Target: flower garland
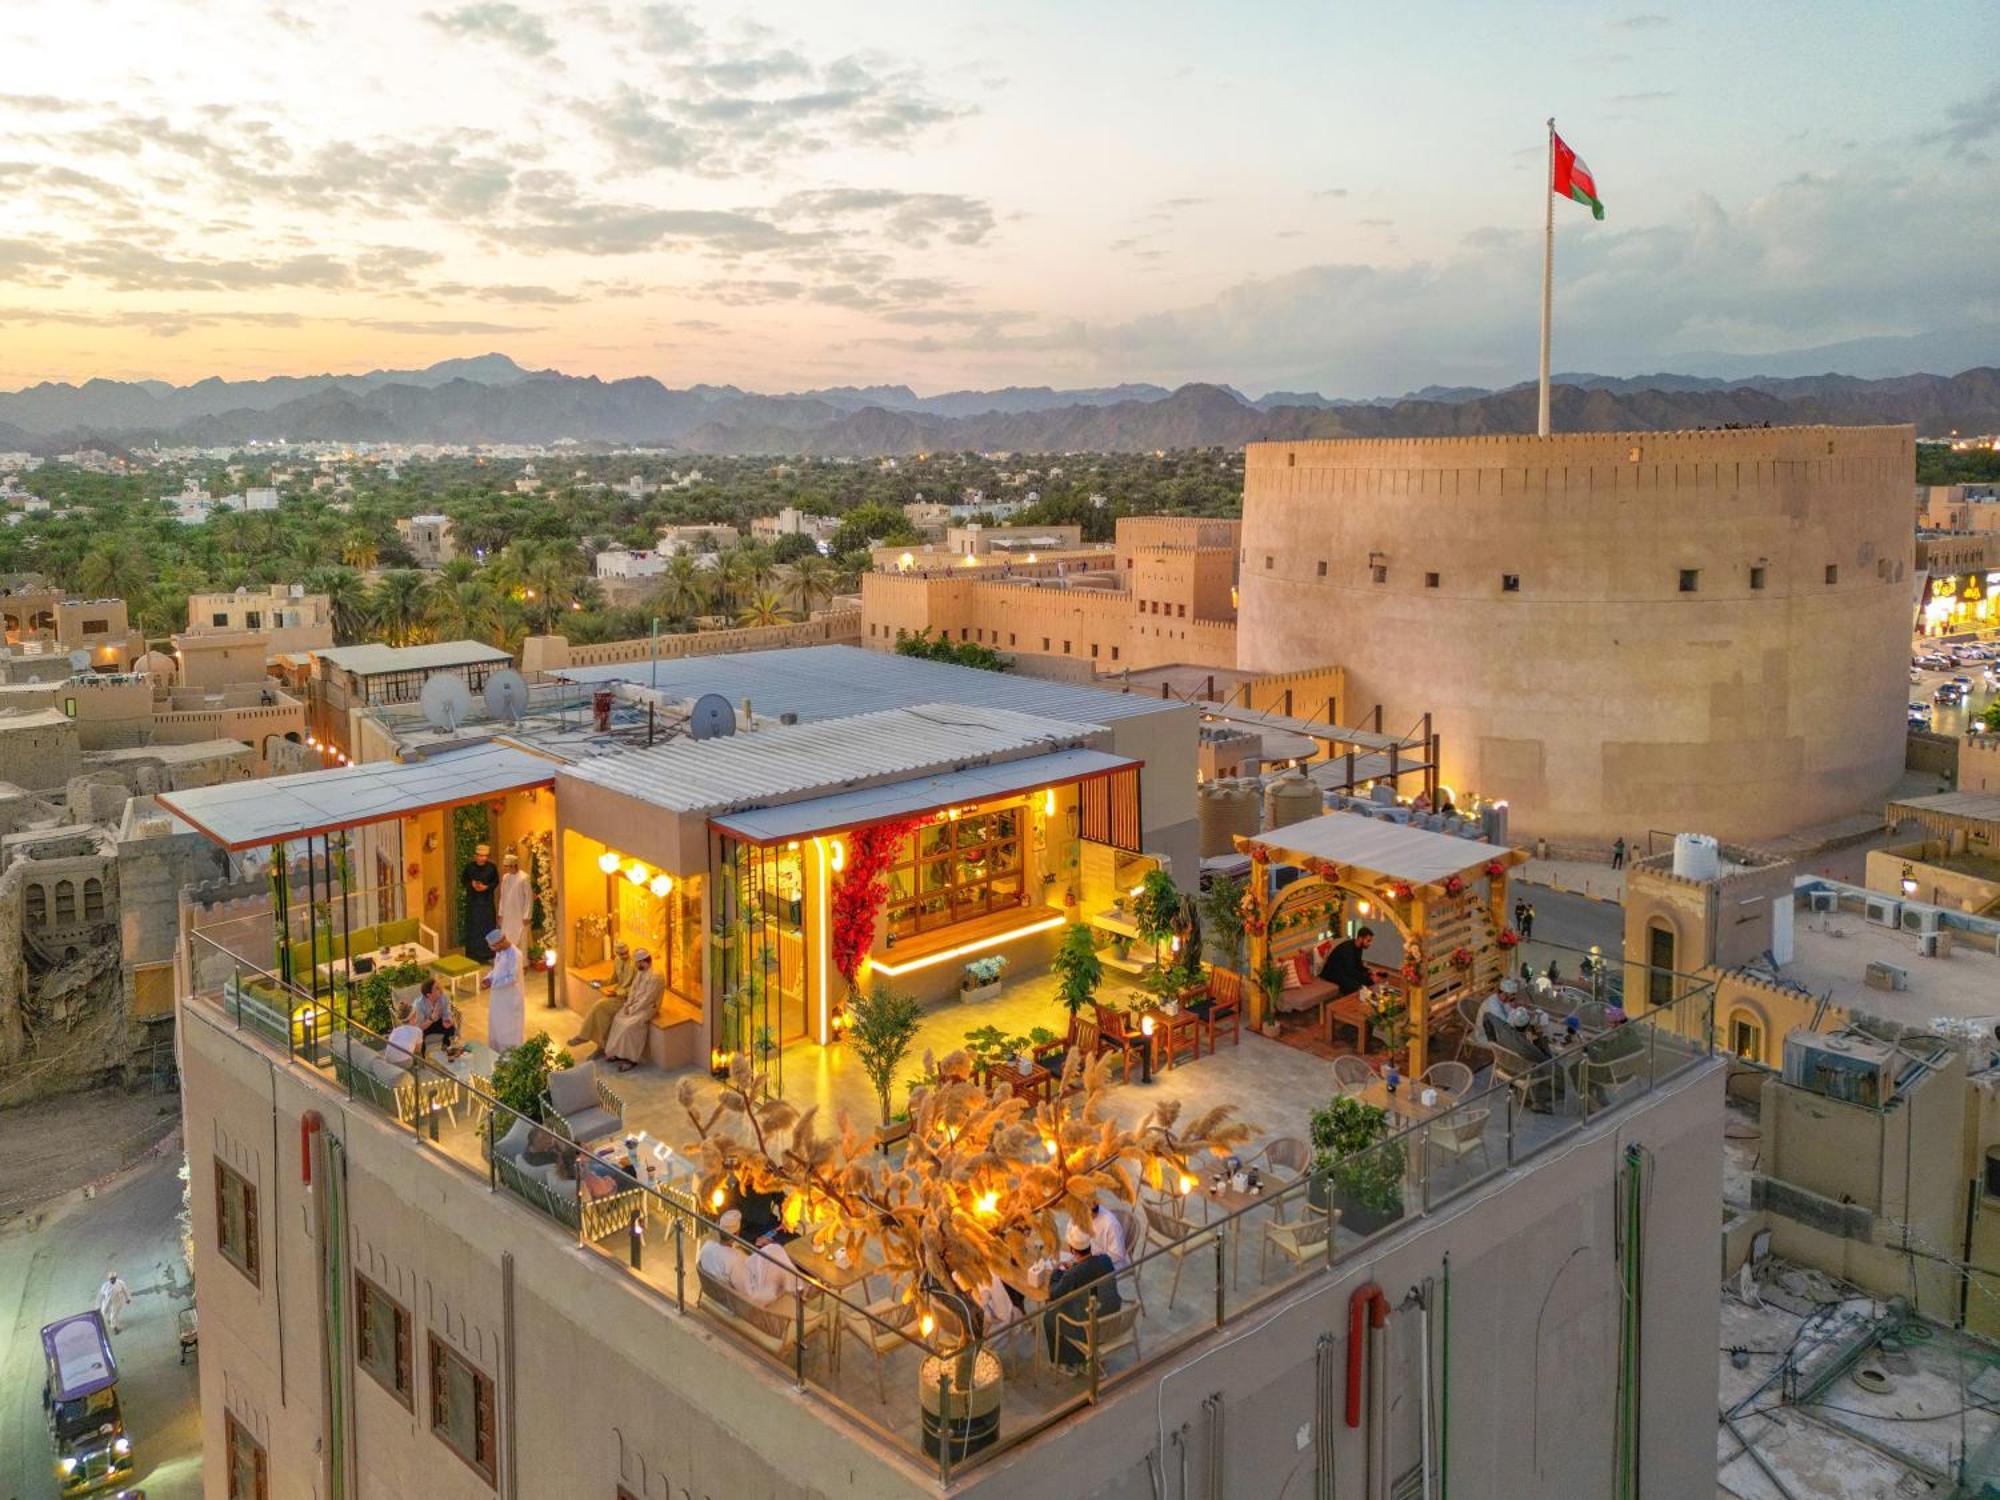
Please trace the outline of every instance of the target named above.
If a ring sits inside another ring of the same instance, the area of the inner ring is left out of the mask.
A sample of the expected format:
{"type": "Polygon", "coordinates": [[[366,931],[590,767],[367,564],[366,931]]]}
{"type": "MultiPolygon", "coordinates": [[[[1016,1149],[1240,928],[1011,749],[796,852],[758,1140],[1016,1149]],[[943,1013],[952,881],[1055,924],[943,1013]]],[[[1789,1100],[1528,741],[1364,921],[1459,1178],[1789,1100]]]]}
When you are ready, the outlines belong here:
{"type": "Polygon", "coordinates": [[[1507,867],[1504,862],[1496,859],[1487,863],[1483,870],[1488,879],[1500,879],[1505,875],[1507,867]]]}
{"type": "Polygon", "coordinates": [[[1397,902],[1406,904],[1412,901],[1414,897],[1414,890],[1409,882],[1393,882],[1389,889],[1390,898],[1397,902]]]}
{"type": "Polygon", "coordinates": [[[906,837],[918,826],[918,820],[894,820],[858,828],[848,837],[844,871],[833,888],[830,901],[831,953],[836,968],[853,988],[860,965],[872,947],[876,920],[888,893],[884,875],[906,837]]]}
{"type": "Polygon", "coordinates": [[[1469,948],[1461,946],[1454,949],[1450,956],[1452,964],[1461,971],[1470,969],[1474,961],[1474,955],[1469,948]]]}
{"type": "Polygon", "coordinates": [[[1519,934],[1511,927],[1506,927],[1499,933],[1496,941],[1502,949],[1510,949],[1516,947],[1521,941],[1519,934]]]}
{"type": "Polygon", "coordinates": [[[1454,874],[1446,877],[1443,882],[1443,890],[1448,897],[1455,897],[1463,893],[1465,886],[1464,880],[1459,876],[1454,874]]]}

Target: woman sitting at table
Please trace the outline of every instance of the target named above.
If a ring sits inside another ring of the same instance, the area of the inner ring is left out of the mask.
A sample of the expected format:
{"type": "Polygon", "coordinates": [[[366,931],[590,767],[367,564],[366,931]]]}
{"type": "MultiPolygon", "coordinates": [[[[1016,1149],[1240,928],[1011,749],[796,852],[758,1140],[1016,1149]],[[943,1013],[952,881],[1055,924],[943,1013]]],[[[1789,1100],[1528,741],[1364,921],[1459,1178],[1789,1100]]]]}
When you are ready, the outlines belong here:
{"type": "Polygon", "coordinates": [[[1090,1233],[1073,1220],[1066,1231],[1066,1241],[1073,1258],[1065,1269],[1059,1269],[1050,1282],[1046,1309],[1043,1315],[1044,1332],[1051,1357],[1059,1368],[1073,1374],[1081,1369],[1086,1356],[1087,1314],[1091,1296],[1083,1295],[1065,1300],[1069,1295],[1093,1287],[1100,1318],[1122,1306],[1115,1280],[1115,1267],[1107,1256],[1093,1251],[1090,1233]],[[1058,1322],[1059,1316],[1069,1320],[1068,1327],[1058,1322]]]}

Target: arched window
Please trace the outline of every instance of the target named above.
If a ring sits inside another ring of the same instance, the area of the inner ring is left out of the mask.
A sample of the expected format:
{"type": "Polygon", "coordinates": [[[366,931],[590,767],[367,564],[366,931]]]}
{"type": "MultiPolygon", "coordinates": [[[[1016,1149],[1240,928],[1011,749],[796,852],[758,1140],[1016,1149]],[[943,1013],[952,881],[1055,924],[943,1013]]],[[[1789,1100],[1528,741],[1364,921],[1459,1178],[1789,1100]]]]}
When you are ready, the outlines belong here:
{"type": "Polygon", "coordinates": [[[38,927],[45,925],[47,920],[47,895],[45,887],[39,884],[26,886],[25,897],[25,918],[28,925],[38,927]]]}
{"type": "Polygon", "coordinates": [[[57,882],[55,889],[55,918],[58,923],[74,922],[76,916],[76,894],[74,884],[69,880],[65,879],[57,882]]]}
{"type": "Polygon", "coordinates": [[[1752,1062],[1764,1063],[1764,1030],[1759,1017],[1747,1010],[1739,1010],[1731,1018],[1728,1030],[1728,1044],[1730,1052],[1737,1057],[1752,1062]]]}
{"type": "Polygon", "coordinates": [[[84,903],[84,915],[87,920],[102,920],[105,912],[104,892],[101,880],[96,877],[90,877],[85,880],[83,889],[84,903]]]}

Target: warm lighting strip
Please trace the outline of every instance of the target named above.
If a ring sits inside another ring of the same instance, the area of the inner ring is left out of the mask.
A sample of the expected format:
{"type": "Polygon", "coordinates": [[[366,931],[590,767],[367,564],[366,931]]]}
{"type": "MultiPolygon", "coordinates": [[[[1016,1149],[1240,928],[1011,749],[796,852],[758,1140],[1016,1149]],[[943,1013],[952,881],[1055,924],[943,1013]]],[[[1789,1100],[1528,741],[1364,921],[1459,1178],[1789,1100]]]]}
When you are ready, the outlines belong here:
{"type": "Polygon", "coordinates": [[[887,962],[880,958],[872,958],[869,965],[874,969],[894,977],[1004,945],[1024,937],[1065,925],[1068,918],[1057,915],[989,937],[898,964],[887,962]]]}
{"type": "Polygon", "coordinates": [[[818,931],[815,949],[818,984],[818,1035],[823,1043],[831,1037],[828,974],[828,956],[830,944],[830,885],[828,840],[816,836],[812,841],[818,856],[819,868],[818,895],[818,931]]]}

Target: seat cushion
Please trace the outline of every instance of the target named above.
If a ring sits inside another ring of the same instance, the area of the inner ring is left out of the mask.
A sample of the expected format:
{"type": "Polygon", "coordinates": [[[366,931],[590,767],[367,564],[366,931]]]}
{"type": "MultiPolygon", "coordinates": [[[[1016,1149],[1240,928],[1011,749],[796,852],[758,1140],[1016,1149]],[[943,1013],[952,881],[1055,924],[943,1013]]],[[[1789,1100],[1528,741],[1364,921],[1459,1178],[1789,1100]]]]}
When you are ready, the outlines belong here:
{"type": "Polygon", "coordinates": [[[600,1106],[594,1105],[578,1113],[572,1114],[565,1113],[563,1117],[577,1142],[588,1142],[617,1132],[622,1126],[618,1116],[600,1106]]]}
{"type": "Polygon", "coordinates": [[[429,967],[434,972],[449,978],[457,978],[478,972],[483,966],[476,961],[462,954],[447,954],[432,960],[429,967]]]}
{"type": "Polygon", "coordinates": [[[588,1066],[573,1066],[568,1068],[553,1070],[547,1075],[547,1089],[550,1102],[558,1114],[569,1118],[598,1105],[594,1069],[588,1066]]]}

